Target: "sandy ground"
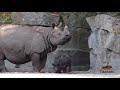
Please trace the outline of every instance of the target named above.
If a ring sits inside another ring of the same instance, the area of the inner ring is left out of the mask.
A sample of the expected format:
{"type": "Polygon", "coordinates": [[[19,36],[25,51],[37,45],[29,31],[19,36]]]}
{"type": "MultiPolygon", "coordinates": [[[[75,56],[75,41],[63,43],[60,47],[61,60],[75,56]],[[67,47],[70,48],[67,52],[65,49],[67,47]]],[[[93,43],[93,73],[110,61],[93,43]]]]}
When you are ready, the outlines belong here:
{"type": "Polygon", "coordinates": [[[68,74],[62,74],[48,73],[34,73],[32,72],[33,70],[31,62],[21,65],[20,68],[15,68],[15,64],[13,64],[6,60],[5,62],[6,68],[7,66],[8,72],[6,73],[2,73],[0,74],[0,78],[3,78],[1,77],[6,78],[120,78],[120,73],[106,73],[96,74],[90,71],[75,71],[71,72],[68,74]]]}

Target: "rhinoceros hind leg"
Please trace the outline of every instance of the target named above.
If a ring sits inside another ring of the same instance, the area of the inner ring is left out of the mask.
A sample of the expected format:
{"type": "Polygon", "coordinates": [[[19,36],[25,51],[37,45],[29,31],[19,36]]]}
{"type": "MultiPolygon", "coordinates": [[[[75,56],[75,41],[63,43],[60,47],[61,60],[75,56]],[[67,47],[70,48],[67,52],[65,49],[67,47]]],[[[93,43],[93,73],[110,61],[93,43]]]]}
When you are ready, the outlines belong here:
{"type": "Polygon", "coordinates": [[[0,72],[7,72],[7,69],[6,69],[4,60],[0,60],[0,72]]]}

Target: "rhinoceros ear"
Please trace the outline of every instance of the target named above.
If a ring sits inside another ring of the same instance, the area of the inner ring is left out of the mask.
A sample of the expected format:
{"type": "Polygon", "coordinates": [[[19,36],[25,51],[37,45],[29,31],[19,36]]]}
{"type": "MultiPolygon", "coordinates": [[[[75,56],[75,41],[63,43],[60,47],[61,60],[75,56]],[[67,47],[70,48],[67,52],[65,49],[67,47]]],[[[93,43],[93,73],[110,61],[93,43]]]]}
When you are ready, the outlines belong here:
{"type": "Polygon", "coordinates": [[[52,23],[52,27],[54,30],[55,26],[55,23],[52,23]]]}

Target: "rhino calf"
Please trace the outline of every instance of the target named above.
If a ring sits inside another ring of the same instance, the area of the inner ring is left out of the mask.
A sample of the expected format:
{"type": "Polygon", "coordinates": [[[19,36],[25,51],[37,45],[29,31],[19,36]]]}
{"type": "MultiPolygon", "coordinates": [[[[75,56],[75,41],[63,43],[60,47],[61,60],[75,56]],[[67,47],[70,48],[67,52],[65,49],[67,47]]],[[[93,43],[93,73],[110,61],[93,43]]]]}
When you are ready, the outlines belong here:
{"type": "Polygon", "coordinates": [[[6,59],[12,63],[19,65],[32,61],[33,70],[36,72],[40,72],[44,67],[46,63],[47,58],[47,54],[57,49],[57,45],[63,45],[67,43],[67,42],[71,40],[71,35],[69,31],[67,26],[65,26],[65,25],[62,18],[61,19],[59,25],[52,24],[52,27],[47,27],[35,26],[31,26],[13,25],[4,25],[0,26],[0,71],[2,72],[6,72],[7,70],[5,66],[4,60],[6,60],[6,59]]]}
{"type": "Polygon", "coordinates": [[[63,54],[63,55],[56,56],[53,64],[52,64],[54,67],[56,73],[67,73],[67,68],[69,68],[68,72],[71,72],[71,60],[67,54],[63,54]]]}

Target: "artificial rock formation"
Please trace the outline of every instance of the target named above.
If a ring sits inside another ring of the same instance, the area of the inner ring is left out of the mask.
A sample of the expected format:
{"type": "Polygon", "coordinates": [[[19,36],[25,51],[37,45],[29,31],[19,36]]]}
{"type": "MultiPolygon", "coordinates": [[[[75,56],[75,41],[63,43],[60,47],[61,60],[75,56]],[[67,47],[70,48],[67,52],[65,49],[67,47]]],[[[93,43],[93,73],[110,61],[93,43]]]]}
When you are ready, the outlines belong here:
{"type": "Polygon", "coordinates": [[[93,71],[94,70],[98,72],[102,72],[101,71],[103,72],[104,70],[109,71],[111,70],[113,72],[119,72],[120,66],[120,21],[119,17],[113,17],[108,15],[102,14],[98,14],[98,15],[86,18],[86,20],[88,23],[92,31],[92,32],[88,39],[89,48],[91,48],[90,55],[90,67],[93,71]]]}
{"type": "Polygon", "coordinates": [[[58,24],[59,20],[59,15],[55,14],[48,13],[46,12],[47,13],[43,12],[14,12],[14,13],[11,18],[12,18],[12,20],[14,24],[27,25],[36,25],[47,26],[51,26],[53,22],[56,24],[58,24]]]}

